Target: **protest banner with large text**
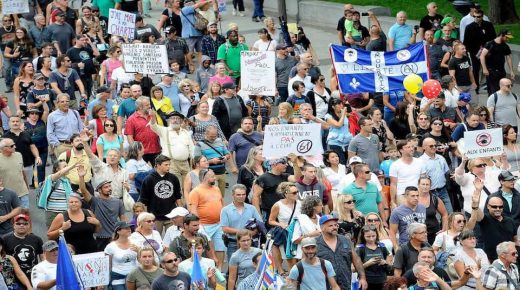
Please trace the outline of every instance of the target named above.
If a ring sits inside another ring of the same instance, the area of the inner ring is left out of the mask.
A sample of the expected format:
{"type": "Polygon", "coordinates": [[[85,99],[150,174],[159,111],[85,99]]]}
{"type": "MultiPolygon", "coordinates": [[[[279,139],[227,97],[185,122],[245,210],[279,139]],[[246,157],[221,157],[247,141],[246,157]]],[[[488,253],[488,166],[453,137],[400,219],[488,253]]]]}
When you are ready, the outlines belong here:
{"type": "Polygon", "coordinates": [[[108,285],[110,281],[110,266],[109,257],[103,252],[98,252],[94,253],[77,255],[72,256],[73,262],[76,268],[77,273],[83,284],[85,288],[108,285]]]}
{"type": "Polygon", "coordinates": [[[274,96],[276,92],[275,56],[275,52],[271,51],[241,51],[241,90],[251,95],[261,95],[274,96]]]}
{"type": "Polygon", "coordinates": [[[286,124],[284,125],[268,125],[265,127],[263,148],[263,156],[267,158],[272,158],[285,157],[292,153],[297,155],[310,156],[318,155],[323,153],[323,149],[321,141],[321,124],[286,124]]]}
{"type": "Polygon", "coordinates": [[[501,155],[503,151],[503,146],[502,129],[496,128],[497,129],[478,130],[472,131],[468,131],[464,132],[464,153],[469,159],[480,157],[488,157],[492,156],[501,155]]]}
{"type": "Polygon", "coordinates": [[[140,43],[134,44],[122,44],[123,60],[126,72],[129,73],[156,74],[162,74],[169,73],[169,69],[167,53],[165,45],[159,45],[140,43]]]}
{"type": "Polygon", "coordinates": [[[136,15],[133,13],[129,13],[124,11],[113,9],[109,9],[108,34],[115,35],[125,37],[132,39],[134,38],[135,29],[135,25],[136,15]]]}
{"type": "Polygon", "coordinates": [[[14,14],[29,13],[29,1],[25,0],[2,0],[1,3],[1,13],[4,15],[14,14]]]}

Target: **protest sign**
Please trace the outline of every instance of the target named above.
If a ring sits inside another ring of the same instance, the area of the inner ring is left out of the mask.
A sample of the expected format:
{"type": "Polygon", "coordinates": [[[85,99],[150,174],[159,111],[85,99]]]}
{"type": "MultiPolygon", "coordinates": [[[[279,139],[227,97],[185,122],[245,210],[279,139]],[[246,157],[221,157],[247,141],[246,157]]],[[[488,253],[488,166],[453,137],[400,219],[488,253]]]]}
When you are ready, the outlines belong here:
{"type": "Polygon", "coordinates": [[[272,51],[241,51],[241,90],[252,95],[263,95],[274,96],[276,90],[275,57],[275,53],[272,51]]]}
{"type": "Polygon", "coordinates": [[[165,45],[159,45],[140,43],[134,44],[122,44],[123,60],[126,73],[134,73],[138,72],[144,74],[164,74],[169,72],[168,57],[165,45]]]}
{"type": "Polygon", "coordinates": [[[115,35],[125,37],[126,35],[130,40],[134,38],[135,29],[135,25],[136,15],[133,13],[129,13],[124,11],[113,9],[109,9],[108,34],[115,35]]]}
{"type": "Polygon", "coordinates": [[[108,285],[110,280],[110,269],[109,256],[105,255],[104,252],[98,252],[94,253],[77,255],[72,256],[73,262],[76,268],[77,273],[83,284],[85,288],[100,286],[104,285],[108,285]]]}
{"type": "Polygon", "coordinates": [[[480,157],[487,157],[494,156],[502,154],[503,150],[503,146],[502,129],[496,128],[497,129],[478,130],[472,131],[468,131],[464,132],[464,149],[463,153],[470,159],[480,157]]]}
{"type": "Polygon", "coordinates": [[[318,155],[323,153],[323,149],[321,139],[321,124],[286,124],[284,125],[268,125],[265,127],[263,148],[263,156],[269,158],[286,157],[288,154],[293,153],[297,155],[318,155]]]}
{"type": "Polygon", "coordinates": [[[29,1],[25,0],[2,0],[1,3],[1,11],[3,15],[14,14],[29,13],[29,1]]]}

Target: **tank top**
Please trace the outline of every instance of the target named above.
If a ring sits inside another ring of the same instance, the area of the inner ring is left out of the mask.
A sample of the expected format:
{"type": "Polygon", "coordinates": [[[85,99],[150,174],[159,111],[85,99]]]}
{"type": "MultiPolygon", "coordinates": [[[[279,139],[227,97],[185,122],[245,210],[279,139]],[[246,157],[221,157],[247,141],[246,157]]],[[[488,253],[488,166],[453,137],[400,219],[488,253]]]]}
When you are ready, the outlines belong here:
{"type": "Polygon", "coordinates": [[[26,106],[26,99],[29,92],[32,88],[34,84],[33,84],[32,80],[28,83],[21,81],[19,83],[20,94],[19,99],[20,99],[20,103],[24,105],[22,106],[26,106]]]}
{"type": "Polygon", "coordinates": [[[191,187],[192,189],[199,185],[200,183],[199,177],[194,171],[190,171],[188,174],[190,175],[191,183],[191,187]]]}
{"type": "Polygon", "coordinates": [[[75,222],[69,218],[68,210],[63,212],[64,219],[65,221],[70,220],[71,222],[71,226],[68,230],[64,232],[65,238],[68,243],[73,245],[76,251],[76,254],[92,253],[96,251],[96,245],[94,237],[95,230],[95,226],[87,222],[87,218],[91,215],[86,209],[82,209],[84,216],[84,220],[80,222],[75,222]]]}
{"type": "MultiPolygon", "coordinates": [[[[291,216],[292,210],[293,212],[293,207],[286,205],[281,200],[276,203],[279,205],[279,213],[277,218],[278,222],[282,223],[289,224],[289,220],[291,216]]],[[[297,217],[300,213],[300,209],[301,205],[300,201],[296,201],[296,208],[293,217],[297,217]]]]}
{"type": "Polygon", "coordinates": [[[439,230],[440,226],[436,216],[437,212],[438,201],[436,199],[434,203],[434,195],[430,194],[430,203],[428,207],[426,209],[426,218],[425,225],[426,223],[428,233],[435,232],[435,233],[439,230]]]}

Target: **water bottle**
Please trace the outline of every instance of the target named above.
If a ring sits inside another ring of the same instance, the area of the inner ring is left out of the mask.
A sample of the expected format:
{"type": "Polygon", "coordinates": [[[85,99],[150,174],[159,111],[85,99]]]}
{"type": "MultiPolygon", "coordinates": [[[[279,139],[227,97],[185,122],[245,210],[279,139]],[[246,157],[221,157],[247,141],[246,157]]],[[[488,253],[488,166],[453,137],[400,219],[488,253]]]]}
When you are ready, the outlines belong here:
{"type": "Polygon", "coordinates": [[[357,273],[353,273],[352,275],[351,290],[359,290],[359,282],[357,273]]]}

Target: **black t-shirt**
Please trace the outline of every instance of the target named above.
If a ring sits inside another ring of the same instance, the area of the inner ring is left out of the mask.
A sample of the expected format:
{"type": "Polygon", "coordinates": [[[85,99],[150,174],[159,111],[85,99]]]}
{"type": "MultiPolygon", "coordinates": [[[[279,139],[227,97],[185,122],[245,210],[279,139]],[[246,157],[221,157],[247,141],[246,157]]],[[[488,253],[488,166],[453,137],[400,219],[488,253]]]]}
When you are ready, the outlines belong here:
{"type": "Polygon", "coordinates": [[[20,267],[29,279],[31,278],[31,273],[32,269],[38,262],[38,256],[43,253],[42,248],[43,242],[41,238],[33,234],[28,235],[22,239],[17,237],[12,233],[3,237],[5,244],[5,249],[7,254],[13,256],[16,260],[20,266],[20,267]]]}
{"type": "MultiPolygon", "coordinates": [[[[451,286],[451,279],[447,273],[442,268],[434,267],[432,271],[436,274],[447,283],[451,286]]],[[[403,276],[407,279],[407,286],[411,286],[416,284],[417,283],[417,279],[413,273],[413,269],[409,269],[411,270],[406,271],[403,276]]]]}
{"type": "Polygon", "coordinates": [[[377,38],[379,39],[370,40],[366,47],[366,50],[369,51],[386,51],[386,49],[387,45],[385,40],[381,37],[377,38]]]}
{"type": "Polygon", "coordinates": [[[16,28],[13,26],[11,26],[11,28],[7,30],[3,27],[0,27],[0,48],[3,52],[4,51],[7,44],[15,39],[15,34],[16,28]]]}
{"type": "Polygon", "coordinates": [[[152,288],[153,290],[157,290],[180,289],[190,289],[191,285],[191,276],[187,273],[180,271],[177,276],[172,276],[162,275],[158,277],[153,281],[152,288]]]}
{"type": "Polygon", "coordinates": [[[490,261],[497,259],[496,246],[500,243],[506,241],[512,241],[514,236],[516,236],[516,231],[515,224],[514,220],[509,217],[504,216],[502,220],[503,221],[499,221],[491,216],[492,215],[486,213],[483,218],[479,223],[482,233],[487,233],[481,237],[484,244],[483,249],[487,255],[490,261]]]}
{"type": "Polygon", "coordinates": [[[15,45],[14,41],[11,41],[6,44],[6,47],[8,47],[11,49],[11,53],[13,53],[16,51],[20,52],[20,54],[17,58],[11,59],[14,61],[31,61],[32,59],[32,49],[33,47],[26,43],[24,44],[16,43],[15,45]]]}
{"type": "Polygon", "coordinates": [[[335,30],[340,31],[341,31],[343,36],[346,34],[345,27],[345,22],[346,18],[344,16],[342,17],[338,20],[337,29],[335,30]]]}
{"type": "Polygon", "coordinates": [[[263,210],[269,211],[276,202],[281,199],[281,197],[276,190],[279,184],[288,180],[289,174],[285,173],[279,175],[275,175],[270,172],[267,172],[257,178],[256,183],[259,186],[263,189],[260,207],[263,210]]]}
{"type": "Polygon", "coordinates": [[[40,101],[39,98],[44,98],[49,97],[49,101],[47,103],[48,107],[49,105],[49,110],[53,111],[52,110],[53,108],[53,104],[56,99],[56,94],[50,89],[46,87],[43,89],[37,89],[33,86],[32,88],[27,95],[27,96],[26,100],[28,104],[32,104],[36,103],[40,101]]]}
{"type": "Polygon", "coordinates": [[[24,167],[30,166],[34,165],[35,158],[32,153],[30,147],[33,143],[31,136],[26,132],[22,132],[18,135],[15,134],[8,130],[3,137],[12,139],[16,145],[16,151],[22,155],[23,159],[24,167]]]}
{"type": "Polygon", "coordinates": [[[470,59],[466,56],[461,57],[463,58],[458,58],[454,56],[453,56],[448,63],[449,70],[455,70],[455,75],[456,81],[458,86],[467,86],[471,85],[471,81],[469,77],[470,67],[471,69],[471,63],[470,59]]]}
{"type": "Polygon", "coordinates": [[[162,15],[166,16],[169,18],[164,22],[163,26],[164,28],[170,26],[176,27],[175,28],[177,32],[177,35],[180,35],[181,30],[182,32],[182,27],[181,16],[171,11],[168,8],[163,10],[162,15]]]}
{"type": "Polygon", "coordinates": [[[505,66],[504,68],[505,60],[505,56],[511,55],[511,50],[509,46],[505,43],[497,43],[493,40],[486,43],[484,47],[488,50],[486,57],[486,65],[489,70],[499,71],[500,72],[505,73],[505,66]]]}
{"type": "Polygon", "coordinates": [[[135,13],[133,12],[138,12],[138,1],[136,0],[122,0],[121,3],[121,10],[126,12],[135,13]]]}
{"type": "Polygon", "coordinates": [[[73,66],[81,77],[88,76],[97,73],[93,62],[93,50],[89,47],[85,47],[79,48],[75,47],[71,47],[67,52],[67,56],[71,59],[73,66]],[[85,64],[83,72],[76,66],[80,62],[85,64]]]}
{"type": "MultiPolygon", "coordinates": [[[[362,261],[364,263],[371,259],[375,257],[379,257],[384,260],[390,254],[384,245],[379,246],[374,250],[369,248],[364,245],[358,245],[356,248],[356,252],[362,261]]],[[[365,273],[367,280],[371,283],[385,283],[387,275],[386,272],[387,265],[372,265],[372,266],[365,268],[365,273]]]]}
{"type": "Polygon", "coordinates": [[[441,21],[443,20],[443,16],[436,14],[435,16],[431,16],[427,15],[422,18],[420,22],[420,28],[422,28],[426,31],[427,30],[433,30],[434,32],[437,30],[441,28],[440,25],[441,21]]]}

